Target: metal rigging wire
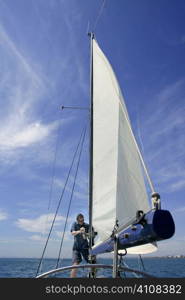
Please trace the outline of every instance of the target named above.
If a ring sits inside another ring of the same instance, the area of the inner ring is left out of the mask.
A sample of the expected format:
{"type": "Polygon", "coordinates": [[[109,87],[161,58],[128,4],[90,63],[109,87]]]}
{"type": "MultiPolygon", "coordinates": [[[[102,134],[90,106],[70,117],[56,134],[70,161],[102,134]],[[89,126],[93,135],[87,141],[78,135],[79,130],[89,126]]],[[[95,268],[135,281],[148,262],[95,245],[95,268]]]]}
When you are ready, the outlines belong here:
{"type": "Polygon", "coordinates": [[[101,16],[103,12],[103,10],[105,6],[106,0],[103,0],[103,2],[100,8],[96,19],[94,23],[94,26],[92,31],[94,32],[98,23],[101,16]]]}
{"type": "Polygon", "coordinates": [[[78,172],[80,161],[83,148],[85,138],[87,127],[86,125],[86,128],[85,128],[81,143],[80,151],[78,159],[77,164],[74,180],[72,188],[71,195],[68,207],[68,209],[65,222],[63,233],[60,246],[59,253],[57,261],[56,268],[57,269],[59,264],[61,253],[62,248],[65,234],[66,230],[67,223],[68,219],[71,206],[72,198],[73,198],[74,190],[76,182],[76,180],[78,172]]]}
{"type": "Polygon", "coordinates": [[[59,142],[60,130],[60,123],[59,123],[57,135],[56,141],[56,145],[54,153],[53,163],[52,172],[50,187],[49,192],[48,210],[50,209],[52,196],[53,190],[54,181],[55,173],[56,161],[58,149],[59,142]]]}
{"type": "MultiPolygon", "coordinates": [[[[60,122],[59,122],[57,130],[56,144],[54,154],[52,166],[52,174],[50,184],[49,190],[48,207],[47,209],[48,211],[45,222],[44,227],[44,229],[42,233],[42,236],[43,238],[46,232],[46,226],[48,222],[48,220],[49,214],[48,214],[50,209],[52,196],[53,191],[54,179],[55,173],[56,161],[58,149],[59,142],[60,130],[60,124],[61,126],[60,122]]],[[[40,268],[42,269],[42,262],[40,268]]],[[[61,119],[60,120],[61,122],[61,119]]]]}
{"type": "Polygon", "coordinates": [[[139,255],[139,258],[142,268],[143,271],[146,271],[145,268],[143,260],[141,255],[139,255]]]}
{"type": "Polygon", "coordinates": [[[58,211],[60,207],[61,203],[69,178],[71,172],[75,159],[76,156],[84,134],[85,129],[86,130],[86,126],[84,130],[84,127],[83,129],[79,139],[78,144],[75,151],[70,168],[64,185],[61,196],[59,200],[59,202],[54,216],[50,230],[47,238],[43,252],[37,269],[36,276],[38,275],[43,259],[47,246],[52,230],[55,222],[56,217],[58,213],[58,211]]]}

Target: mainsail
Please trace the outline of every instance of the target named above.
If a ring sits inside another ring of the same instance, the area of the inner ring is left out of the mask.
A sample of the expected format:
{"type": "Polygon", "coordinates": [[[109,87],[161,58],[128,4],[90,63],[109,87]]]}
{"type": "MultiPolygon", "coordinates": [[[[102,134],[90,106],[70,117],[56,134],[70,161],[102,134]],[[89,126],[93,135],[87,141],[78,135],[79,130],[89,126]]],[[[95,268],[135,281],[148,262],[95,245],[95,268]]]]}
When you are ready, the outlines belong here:
{"type": "Polygon", "coordinates": [[[135,218],[137,209],[146,212],[150,209],[149,206],[140,158],[136,144],[132,132],[128,114],[120,88],[112,67],[97,43],[93,38],[93,190],[92,213],[92,223],[94,228],[98,233],[98,242],[103,241],[109,238],[117,220],[120,228],[121,228],[135,218]]]}

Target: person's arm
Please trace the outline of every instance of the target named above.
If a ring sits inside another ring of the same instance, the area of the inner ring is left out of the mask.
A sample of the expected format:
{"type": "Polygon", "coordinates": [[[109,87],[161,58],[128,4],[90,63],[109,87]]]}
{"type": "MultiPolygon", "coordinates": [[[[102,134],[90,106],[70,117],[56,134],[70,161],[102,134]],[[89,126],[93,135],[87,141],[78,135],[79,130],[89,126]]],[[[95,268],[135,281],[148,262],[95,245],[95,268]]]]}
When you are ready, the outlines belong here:
{"type": "Polygon", "coordinates": [[[75,236],[81,233],[81,231],[79,230],[77,231],[73,231],[70,233],[74,236],[75,236]]]}
{"type": "Polygon", "coordinates": [[[74,237],[75,236],[77,235],[85,232],[85,230],[82,226],[82,228],[79,229],[81,230],[74,231],[76,230],[72,230],[71,233],[74,237]]]}

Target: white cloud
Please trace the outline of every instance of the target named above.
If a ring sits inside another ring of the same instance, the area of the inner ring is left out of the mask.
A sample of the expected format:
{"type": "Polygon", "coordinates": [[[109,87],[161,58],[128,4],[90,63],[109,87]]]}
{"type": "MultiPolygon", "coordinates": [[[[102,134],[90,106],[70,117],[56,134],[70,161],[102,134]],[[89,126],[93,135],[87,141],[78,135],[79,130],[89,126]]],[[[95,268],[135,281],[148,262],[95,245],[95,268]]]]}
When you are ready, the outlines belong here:
{"type": "Polygon", "coordinates": [[[164,87],[158,94],[157,97],[161,104],[165,105],[165,108],[169,103],[169,101],[174,101],[174,98],[179,97],[179,92],[181,93],[183,87],[185,83],[185,79],[183,78],[165,86],[164,87]]]}
{"type": "Polygon", "coordinates": [[[35,241],[42,241],[42,242],[46,241],[46,238],[40,235],[33,235],[28,238],[35,241]]]}
{"type": "Polygon", "coordinates": [[[10,150],[18,148],[30,146],[32,144],[40,141],[47,137],[56,126],[56,123],[51,124],[47,125],[44,125],[38,122],[36,123],[28,124],[26,127],[19,131],[12,134],[11,135],[10,131],[8,136],[6,130],[1,133],[0,134],[0,148],[3,149],[10,149],[10,150]]]}
{"type": "MultiPolygon", "coordinates": [[[[58,51],[51,68],[41,60],[36,61],[37,57],[32,55],[33,53],[31,48],[26,47],[25,41],[21,32],[17,31],[17,39],[9,33],[7,29],[0,24],[0,36],[1,44],[0,53],[3,72],[0,73],[1,106],[0,115],[0,161],[2,165],[1,172],[3,173],[7,165],[14,165],[25,157],[30,167],[30,162],[48,163],[53,159],[55,132],[53,132],[56,128],[57,123],[48,120],[47,116],[51,117],[52,113],[50,107],[56,110],[56,106],[61,101],[58,97],[58,90],[57,86],[60,80],[60,87],[62,91],[63,99],[72,99],[71,94],[74,87],[70,92],[66,88],[66,81],[70,80],[74,74],[74,68],[71,68],[69,63],[71,58],[64,50],[63,60],[58,61],[58,51]],[[61,80],[65,72],[65,81],[61,80]],[[46,115],[44,121],[41,120],[44,114],[46,115]],[[43,147],[40,147],[40,142],[42,142],[43,147]]],[[[68,142],[62,141],[62,147],[63,156],[59,163],[62,161],[64,167],[68,166],[73,152],[74,137],[68,142]]],[[[74,56],[76,70],[79,74],[76,84],[81,91],[84,91],[84,84],[85,76],[84,71],[79,61],[79,57],[74,56]]],[[[73,111],[68,116],[62,119],[61,124],[72,122],[73,111]]],[[[45,36],[45,29],[44,24],[47,25],[45,20],[41,18],[43,25],[41,29],[45,36]]],[[[68,45],[70,51],[75,49],[71,42],[68,45]]],[[[39,6],[35,5],[37,12],[39,13],[39,6]]],[[[83,56],[80,51],[80,58],[83,56]]],[[[75,112],[73,119],[76,119],[75,112]]]]}
{"type": "Polygon", "coordinates": [[[20,47],[20,50],[14,41],[0,24],[0,38],[2,42],[0,53],[2,60],[2,67],[4,71],[0,75],[1,102],[0,121],[0,157],[1,163],[9,163],[12,161],[16,161],[26,153],[20,152],[20,149],[38,144],[41,141],[45,140],[56,127],[57,126],[57,122],[44,123],[38,119],[37,110],[40,104],[46,100],[44,96],[49,94],[50,85],[46,77],[41,72],[41,67],[31,60],[29,53],[25,53],[24,49],[20,47]]]}
{"type": "MultiPolygon", "coordinates": [[[[88,175],[84,173],[83,175],[78,176],[78,177],[75,183],[75,188],[74,193],[73,195],[77,198],[82,200],[88,200],[88,180],[87,182],[88,175]]],[[[54,183],[55,186],[60,189],[63,189],[65,184],[65,179],[62,180],[58,178],[55,178],[54,183]]],[[[71,183],[73,186],[74,181],[74,177],[72,176],[69,177],[68,183],[65,189],[65,191],[69,192],[71,194],[72,189],[71,187],[71,183]],[[69,186],[70,183],[70,188],[69,186]]]]}
{"type": "MultiPolygon", "coordinates": [[[[17,220],[16,225],[21,229],[29,232],[42,233],[46,232],[49,228],[50,229],[54,216],[54,214],[45,214],[38,217],[39,218],[31,219],[27,219],[21,218],[17,220]]],[[[53,226],[58,226],[62,224],[65,219],[63,216],[57,216],[55,221],[55,225],[53,226]]]]}
{"type": "Polygon", "coordinates": [[[8,214],[1,210],[0,211],[0,221],[6,220],[8,218],[8,214]]]}
{"type": "MultiPolygon", "coordinates": [[[[64,238],[65,241],[69,241],[73,240],[73,237],[69,231],[70,230],[66,231],[64,238]]],[[[59,231],[55,231],[56,236],[58,237],[61,242],[62,235],[63,237],[63,232],[59,231]]]]}
{"type": "Polygon", "coordinates": [[[171,183],[170,190],[170,191],[174,191],[172,192],[180,190],[185,188],[185,179],[181,179],[183,180],[180,180],[176,182],[175,181],[172,185],[171,183]]]}
{"type": "Polygon", "coordinates": [[[56,236],[60,238],[61,239],[63,235],[63,232],[59,231],[55,231],[56,236]]]}
{"type": "Polygon", "coordinates": [[[181,212],[179,213],[184,212],[185,212],[185,206],[183,206],[178,208],[177,208],[173,211],[176,212],[181,212]]]}
{"type": "MultiPolygon", "coordinates": [[[[51,236],[53,236],[50,240],[54,242],[61,242],[62,237],[63,235],[63,231],[54,231],[54,235],[51,236]]],[[[47,238],[47,236],[46,235],[42,235],[36,234],[31,236],[28,238],[35,241],[46,242],[47,238]]],[[[73,238],[71,234],[68,229],[68,232],[67,230],[64,237],[64,241],[69,241],[73,240],[73,238]]]]}

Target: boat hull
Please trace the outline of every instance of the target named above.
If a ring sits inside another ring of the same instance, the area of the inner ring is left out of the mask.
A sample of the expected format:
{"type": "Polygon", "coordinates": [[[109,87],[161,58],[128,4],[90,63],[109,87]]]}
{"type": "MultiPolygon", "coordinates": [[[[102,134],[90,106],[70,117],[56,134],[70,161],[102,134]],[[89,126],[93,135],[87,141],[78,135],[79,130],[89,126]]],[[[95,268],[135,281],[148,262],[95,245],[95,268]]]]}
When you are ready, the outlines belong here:
{"type": "MultiPolygon", "coordinates": [[[[165,210],[152,210],[144,215],[142,222],[132,224],[128,227],[119,232],[118,237],[118,250],[124,249],[149,243],[167,239],[172,237],[175,232],[175,225],[172,217],[169,211],[165,210]]],[[[114,240],[111,236],[110,238],[106,240],[106,241],[94,246],[91,252],[92,255],[95,255],[103,253],[112,252],[114,248],[114,240]]]]}

